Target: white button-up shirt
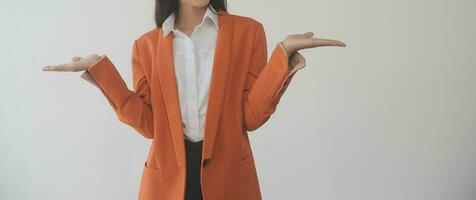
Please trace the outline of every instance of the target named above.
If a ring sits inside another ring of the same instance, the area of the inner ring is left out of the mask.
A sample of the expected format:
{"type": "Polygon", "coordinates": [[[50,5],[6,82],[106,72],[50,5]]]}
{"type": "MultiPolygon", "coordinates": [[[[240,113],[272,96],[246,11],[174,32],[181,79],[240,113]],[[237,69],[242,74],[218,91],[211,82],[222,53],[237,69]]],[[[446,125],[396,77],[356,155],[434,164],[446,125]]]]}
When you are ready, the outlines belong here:
{"type": "Polygon", "coordinates": [[[205,13],[201,23],[195,27],[190,37],[174,27],[175,19],[175,13],[172,13],[164,22],[162,26],[165,38],[169,33],[173,34],[173,43],[174,65],[179,95],[180,107],[185,138],[193,142],[195,142],[203,140],[204,134],[206,114],[208,104],[209,88],[211,80],[212,68],[214,57],[215,47],[218,28],[218,17],[209,7],[205,13]]]}

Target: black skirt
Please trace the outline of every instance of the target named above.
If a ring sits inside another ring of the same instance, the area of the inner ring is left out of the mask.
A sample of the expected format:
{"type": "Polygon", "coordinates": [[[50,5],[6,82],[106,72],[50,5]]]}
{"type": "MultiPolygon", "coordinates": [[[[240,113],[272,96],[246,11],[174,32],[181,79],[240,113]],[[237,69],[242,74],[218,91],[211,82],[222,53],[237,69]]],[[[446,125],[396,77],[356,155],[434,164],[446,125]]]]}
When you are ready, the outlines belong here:
{"type": "Polygon", "coordinates": [[[186,179],[185,200],[202,200],[203,198],[201,190],[200,176],[202,149],[203,144],[203,140],[198,142],[192,142],[186,139],[185,140],[186,160],[187,164],[186,168],[187,170],[186,179]]]}

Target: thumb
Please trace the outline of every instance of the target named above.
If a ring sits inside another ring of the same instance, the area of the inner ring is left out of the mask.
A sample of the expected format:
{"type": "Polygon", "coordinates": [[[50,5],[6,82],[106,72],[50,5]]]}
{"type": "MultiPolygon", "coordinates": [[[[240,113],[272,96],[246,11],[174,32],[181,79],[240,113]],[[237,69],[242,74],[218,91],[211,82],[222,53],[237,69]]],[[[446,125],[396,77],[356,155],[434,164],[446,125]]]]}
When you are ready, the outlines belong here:
{"type": "Polygon", "coordinates": [[[72,60],[74,62],[81,60],[81,57],[73,57],[72,60]]]}

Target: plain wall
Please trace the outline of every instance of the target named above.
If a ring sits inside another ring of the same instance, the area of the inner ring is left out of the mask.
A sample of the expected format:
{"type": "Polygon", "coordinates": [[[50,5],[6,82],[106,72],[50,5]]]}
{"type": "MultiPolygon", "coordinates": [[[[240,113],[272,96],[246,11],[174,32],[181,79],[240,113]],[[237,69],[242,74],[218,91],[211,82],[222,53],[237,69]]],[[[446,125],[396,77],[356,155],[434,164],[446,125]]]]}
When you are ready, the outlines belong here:
{"type": "MultiPolygon", "coordinates": [[[[250,133],[263,199],[394,200],[472,200],[476,197],[476,1],[472,0],[398,0],[364,0],[360,1],[320,0],[272,1],[229,0],[230,13],[253,17],[265,26],[269,52],[288,34],[312,31],[319,37],[343,40],[347,44],[346,48],[326,47],[300,51],[306,58],[307,66],[296,74],[272,117],[262,128],[250,133]]],[[[130,58],[133,40],[153,27],[153,0],[130,1],[56,0],[2,0],[0,8],[0,200],[27,200],[137,199],[140,178],[150,142],[132,129],[118,120],[110,106],[99,90],[79,77],[80,73],[57,73],[40,71],[43,65],[70,62],[71,56],[83,56],[93,53],[108,55],[131,88],[130,58]]]]}

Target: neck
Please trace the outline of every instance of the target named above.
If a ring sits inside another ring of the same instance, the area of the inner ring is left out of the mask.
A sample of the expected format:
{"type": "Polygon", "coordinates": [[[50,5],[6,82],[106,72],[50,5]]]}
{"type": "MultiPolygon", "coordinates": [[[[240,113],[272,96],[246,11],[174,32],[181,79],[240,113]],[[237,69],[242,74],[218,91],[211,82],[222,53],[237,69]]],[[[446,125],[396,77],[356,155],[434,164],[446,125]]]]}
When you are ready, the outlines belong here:
{"type": "Polygon", "coordinates": [[[190,35],[194,28],[196,26],[201,23],[203,17],[205,12],[206,12],[207,7],[195,7],[187,5],[180,5],[178,15],[175,22],[175,27],[183,32],[188,33],[186,34],[190,35]]]}

